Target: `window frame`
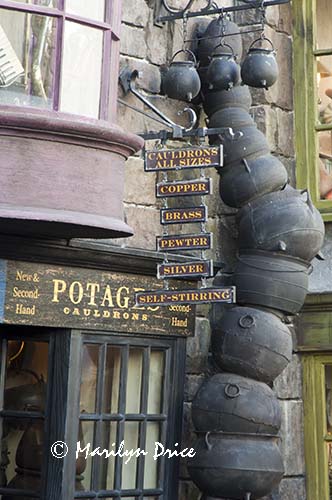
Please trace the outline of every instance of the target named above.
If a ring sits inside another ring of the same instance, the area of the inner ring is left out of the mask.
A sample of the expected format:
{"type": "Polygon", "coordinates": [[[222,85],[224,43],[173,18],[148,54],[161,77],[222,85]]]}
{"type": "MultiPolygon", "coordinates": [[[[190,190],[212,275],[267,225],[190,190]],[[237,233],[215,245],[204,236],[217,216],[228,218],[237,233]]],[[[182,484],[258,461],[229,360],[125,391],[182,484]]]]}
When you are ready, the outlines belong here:
{"type": "Polygon", "coordinates": [[[316,0],[293,0],[293,56],[294,61],[293,74],[295,90],[294,95],[296,159],[296,188],[301,189],[308,189],[315,205],[321,212],[324,221],[332,221],[332,200],[324,200],[320,198],[319,189],[319,178],[317,165],[318,151],[318,132],[332,130],[332,124],[325,125],[318,122],[317,115],[317,101],[318,97],[316,76],[317,68],[317,56],[332,55],[332,49],[316,50],[316,0]]]}
{"type": "MultiPolygon", "coordinates": [[[[101,64],[101,76],[100,97],[98,119],[111,121],[115,119],[116,106],[109,102],[110,97],[114,91],[115,84],[111,75],[118,74],[118,69],[119,59],[116,55],[114,48],[120,41],[119,35],[121,22],[120,9],[120,4],[119,0],[105,0],[105,20],[104,22],[83,17],[65,11],[65,6],[66,0],[57,0],[59,7],[47,7],[40,5],[17,2],[14,0],[0,0],[0,11],[4,9],[23,13],[48,16],[57,19],[55,53],[55,62],[54,85],[52,99],[53,102],[51,111],[61,112],[60,107],[61,106],[60,97],[62,71],[63,45],[65,21],[71,21],[86,27],[97,29],[103,31],[103,54],[101,64]]],[[[25,106],[24,109],[31,108],[39,110],[42,108],[32,106],[25,106]]],[[[13,109],[17,109],[20,106],[9,106],[13,109]]],[[[70,116],[75,116],[79,117],[84,115],[74,114],[70,116]]]]}

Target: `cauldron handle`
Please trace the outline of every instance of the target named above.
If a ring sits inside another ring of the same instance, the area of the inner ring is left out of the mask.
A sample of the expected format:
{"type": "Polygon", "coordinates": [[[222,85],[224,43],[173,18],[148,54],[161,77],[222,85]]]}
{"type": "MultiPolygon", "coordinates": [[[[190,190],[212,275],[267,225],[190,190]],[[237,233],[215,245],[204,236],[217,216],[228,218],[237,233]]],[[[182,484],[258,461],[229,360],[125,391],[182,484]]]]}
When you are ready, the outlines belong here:
{"type": "Polygon", "coordinates": [[[206,446],[208,450],[208,451],[212,451],[211,450],[213,446],[209,441],[210,432],[207,432],[205,435],[204,439],[205,441],[206,446]]]}
{"type": "Polygon", "coordinates": [[[176,56],[181,53],[187,53],[192,57],[194,65],[197,66],[197,60],[195,55],[191,50],[187,49],[183,49],[179,50],[173,55],[171,59],[170,64],[172,64],[176,56]]]}

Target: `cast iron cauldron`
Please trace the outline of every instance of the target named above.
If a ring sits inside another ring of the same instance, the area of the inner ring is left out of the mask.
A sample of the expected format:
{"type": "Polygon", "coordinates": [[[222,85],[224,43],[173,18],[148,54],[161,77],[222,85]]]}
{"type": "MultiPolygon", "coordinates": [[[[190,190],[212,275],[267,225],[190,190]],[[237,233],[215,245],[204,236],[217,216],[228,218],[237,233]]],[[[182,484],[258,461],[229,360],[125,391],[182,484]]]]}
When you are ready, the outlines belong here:
{"type": "Polygon", "coordinates": [[[221,109],[215,112],[209,120],[209,126],[212,127],[218,124],[218,126],[239,128],[252,126],[257,127],[253,119],[250,115],[245,109],[238,107],[232,107],[230,108],[221,109]]]}
{"type": "MultiPolygon", "coordinates": [[[[240,132],[240,134],[236,134],[236,138],[233,138],[228,135],[224,135],[219,138],[212,136],[210,140],[212,144],[223,143],[224,163],[225,166],[234,164],[246,158],[262,156],[269,154],[270,149],[264,134],[255,127],[257,126],[239,127],[233,127],[234,132],[240,132]]],[[[209,121],[209,128],[220,127],[224,126],[220,121],[213,120],[214,114],[209,121]]]]}
{"type": "Polygon", "coordinates": [[[233,50],[231,46],[227,44],[219,44],[224,49],[220,52],[216,52],[217,46],[214,50],[207,72],[207,79],[211,89],[220,90],[229,90],[235,86],[240,80],[240,66],[237,64],[233,50]],[[231,52],[225,50],[228,46],[231,52]]]}
{"type": "Polygon", "coordinates": [[[281,424],[281,415],[278,400],[270,387],[263,383],[234,374],[224,373],[212,376],[201,386],[192,403],[192,418],[196,430],[205,432],[214,431],[250,433],[260,433],[277,434],[281,424]]]}
{"type": "Polygon", "coordinates": [[[219,187],[220,195],[224,203],[232,207],[238,208],[263,195],[274,191],[278,191],[286,185],[288,178],[287,170],[281,162],[271,154],[265,156],[261,156],[251,159],[244,158],[239,162],[229,167],[219,168],[220,179],[220,183],[219,187]]]}
{"type": "Polygon", "coordinates": [[[299,312],[304,303],[308,290],[308,275],[312,270],[312,266],[307,262],[300,259],[273,252],[255,251],[246,250],[240,253],[233,277],[235,286],[237,287],[237,302],[244,305],[249,304],[259,305],[282,311],[286,313],[293,314],[299,312]]]}
{"type": "Polygon", "coordinates": [[[278,445],[278,440],[275,436],[231,433],[208,433],[198,439],[194,446],[196,455],[187,462],[188,470],[193,482],[207,495],[218,498],[237,499],[247,498],[245,494],[250,493],[252,499],[257,499],[269,494],[282,478],[284,472],[282,458],[278,445]]]}
{"type": "Polygon", "coordinates": [[[200,90],[201,86],[200,78],[196,69],[196,59],[193,53],[188,50],[180,50],[174,54],[169,67],[163,78],[163,89],[166,95],[171,98],[186,101],[190,101],[197,96],[200,90]],[[182,52],[187,52],[192,56],[193,60],[179,61],[174,61],[175,57],[182,52]]]}
{"type": "Polygon", "coordinates": [[[232,50],[241,60],[242,56],[242,41],[239,28],[236,24],[226,19],[217,18],[211,21],[203,34],[201,34],[198,44],[197,56],[201,66],[204,67],[209,65],[211,54],[215,52],[223,52],[222,46],[216,49],[216,40],[222,36],[223,29],[226,36],[227,34],[227,42],[232,48],[232,50]],[[234,37],[230,35],[234,33],[234,37]]]}
{"type": "MultiPolygon", "coordinates": [[[[239,85],[240,86],[236,86],[229,90],[213,91],[209,91],[204,94],[203,99],[203,107],[206,114],[210,117],[220,109],[241,108],[247,111],[250,109],[252,101],[250,92],[248,87],[239,85]]],[[[200,74],[203,75],[203,69],[200,69],[200,74]]]]}
{"type": "Polygon", "coordinates": [[[270,44],[272,48],[268,49],[261,47],[253,47],[260,39],[255,40],[250,47],[247,55],[242,64],[241,75],[243,83],[252,87],[263,88],[267,89],[275,83],[278,77],[278,65],[275,56],[275,51],[272,42],[266,38],[264,39],[270,44]]]}
{"type": "Polygon", "coordinates": [[[308,192],[296,190],[288,186],[284,190],[265,195],[251,202],[241,209],[238,214],[239,226],[239,249],[258,249],[285,252],[283,253],[309,261],[319,252],[323,244],[325,231],[323,220],[319,212],[313,205],[308,192]]]}
{"type": "Polygon", "coordinates": [[[292,337],[289,328],[275,314],[255,308],[235,306],[226,309],[219,323],[214,325],[212,331],[212,350],[215,361],[222,370],[235,373],[268,383],[273,381],[284,369],[291,360],[292,354],[292,337]]]}

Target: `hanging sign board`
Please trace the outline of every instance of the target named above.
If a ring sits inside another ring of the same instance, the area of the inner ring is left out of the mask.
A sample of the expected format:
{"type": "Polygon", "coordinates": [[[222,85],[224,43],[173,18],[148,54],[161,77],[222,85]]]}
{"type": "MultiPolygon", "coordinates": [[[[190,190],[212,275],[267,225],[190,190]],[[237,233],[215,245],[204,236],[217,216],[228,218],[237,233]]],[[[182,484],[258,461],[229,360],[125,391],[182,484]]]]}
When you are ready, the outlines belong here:
{"type": "Polygon", "coordinates": [[[195,206],[197,207],[185,208],[165,208],[160,210],[160,220],[161,224],[165,225],[170,224],[189,223],[206,222],[208,215],[206,206],[195,206]]]}
{"type": "Polygon", "coordinates": [[[160,183],[156,185],[156,198],[180,197],[182,198],[183,196],[208,195],[212,193],[212,181],[211,177],[206,179],[200,179],[188,181],[174,182],[168,182],[160,183]]]}
{"type": "Polygon", "coordinates": [[[211,249],[213,241],[212,238],[212,233],[202,233],[200,234],[176,235],[157,237],[157,251],[166,252],[174,252],[194,250],[204,250],[211,249]]]}
{"type": "MultiPolygon", "coordinates": [[[[135,293],[153,289],[154,293],[162,289],[162,283],[154,277],[92,269],[62,266],[29,262],[8,261],[0,259],[0,324],[24,325],[108,331],[120,334],[124,333],[128,334],[135,333],[157,335],[189,336],[194,334],[195,316],[195,307],[190,305],[178,307],[170,306],[162,309],[158,304],[141,307],[135,304],[135,293]]],[[[181,290],[193,288],[193,282],[181,281],[181,290]]],[[[169,281],[175,292],[178,291],[178,282],[169,281]]]]}
{"type": "Polygon", "coordinates": [[[204,288],[196,290],[183,290],[179,291],[171,290],[166,290],[155,292],[155,291],[138,293],[136,295],[136,306],[146,306],[155,305],[164,306],[186,304],[219,303],[235,303],[236,298],[235,295],[235,287],[228,287],[226,288],[204,288]]]}
{"type": "Polygon", "coordinates": [[[182,149],[176,149],[150,150],[145,153],[145,157],[144,168],[146,172],[165,171],[184,169],[215,167],[222,166],[223,155],[222,150],[222,145],[219,146],[207,147],[197,147],[182,149]]]}
{"type": "Polygon", "coordinates": [[[208,261],[197,261],[182,263],[165,263],[158,265],[158,269],[157,274],[158,279],[180,278],[189,277],[213,277],[213,260],[208,261]]]}

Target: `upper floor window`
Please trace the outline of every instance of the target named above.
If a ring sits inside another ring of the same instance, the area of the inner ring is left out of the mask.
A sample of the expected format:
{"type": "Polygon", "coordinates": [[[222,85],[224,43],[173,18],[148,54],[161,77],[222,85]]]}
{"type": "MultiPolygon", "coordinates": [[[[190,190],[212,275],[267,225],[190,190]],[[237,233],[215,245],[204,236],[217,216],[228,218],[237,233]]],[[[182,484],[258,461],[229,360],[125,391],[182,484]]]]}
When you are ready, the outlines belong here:
{"type": "Polygon", "coordinates": [[[321,211],[325,220],[332,220],[332,4],[330,0],[309,0],[305,2],[301,0],[295,0],[293,4],[294,8],[294,22],[295,26],[294,37],[295,89],[295,106],[297,157],[297,181],[298,187],[303,188],[309,187],[313,200],[321,211]]]}
{"type": "Polygon", "coordinates": [[[41,108],[100,119],[113,119],[115,114],[118,65],[120,14],[120,0],[0,0],[0,104],[14,106],[41,108]]]}

